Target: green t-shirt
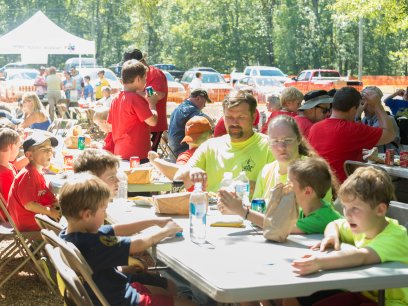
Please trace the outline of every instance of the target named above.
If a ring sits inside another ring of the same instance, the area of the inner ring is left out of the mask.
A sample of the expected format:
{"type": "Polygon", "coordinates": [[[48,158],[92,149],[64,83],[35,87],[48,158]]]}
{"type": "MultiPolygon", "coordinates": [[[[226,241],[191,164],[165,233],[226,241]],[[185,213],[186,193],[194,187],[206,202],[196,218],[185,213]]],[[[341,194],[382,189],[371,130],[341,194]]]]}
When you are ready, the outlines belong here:
{"type": "Polygon", "coordinates": [[[237,143],[231,142],[230,136],[226,135],[210,139],[200,145],[187,164],[192,167],[197,167],[206,171],[208,183],[207,191],[217,192],[220,187],[224,172],[233,172],[233,177],[237,177],[241,171],[245,171],[250,181],[255,182],[257,178],[258,174],[265,165],[273,161],[273,157],[268,144],[267,137],[259,133],[253,133],[255,134],[245,141],[237,143]]]}
{"type": "MultiPolygon", "coordinates": [[[[254,192],[253,196],[254,200],[256,198],[270,199],[270,190],[275,187],[279,183],[287,184],[287,174],[279,174],[279,165],[278,161],[273,161],[272,163],[268,164],[262,169],[257,178],[254,192]]],[[[330,188],[326,194],[324,198],[327,202],[332,203],[332,189],[330,188]]],[[[308,158],[305,156],[301,156],[302,159],[308,158]]]]}
{"type": "Polygon", "coordinates": [[[297,219],[296,227],[303,231],[304,233],[309,234],[320,233],[324,233],[326,225],[332,221],[342,218],[342,215],[333,209],[333,206],[328,202],[324,200],[321,200],[323,205],[318,209],[314,211],[307,216],[306,217],[300,208],[299,214],[298,221],[297,219]]]}
{"type": "MultiPolygon", "coordinates": [[[[373,239],[367,239],[365,234],[354,234],[351,230],[348,222],[344,219],[340,219],[335,221],[339,228],[340,237],[341,241],[354,245],[358,248],[368,247],[375,251],[380,258],[381,262],[400,262],[408,265],[408,237],[406,227],[399,225],[397,220],[386,218],[388,224],[384,230],[373,239]]],[[[385,298],[387,306],[408,305],[408,288],[397,288],[395,289],[389,289],[385,290],[385,298]]],[[[377,301],[378,291],[367,291],[362,294],[373,300],[377,301]]]]}

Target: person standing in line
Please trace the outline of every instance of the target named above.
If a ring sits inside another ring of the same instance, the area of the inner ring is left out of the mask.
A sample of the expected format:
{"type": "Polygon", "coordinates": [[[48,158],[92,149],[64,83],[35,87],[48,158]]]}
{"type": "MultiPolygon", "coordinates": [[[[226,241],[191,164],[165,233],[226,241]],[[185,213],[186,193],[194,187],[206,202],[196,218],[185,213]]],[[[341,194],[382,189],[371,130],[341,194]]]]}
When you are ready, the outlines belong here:
{"type": "Polygon", "coordinates": [[[49,74],[46,79],[48,96],[49,112],[51,121],[53,121],[55,116],[55,108],[58,102],[61,98],[61,94],[62,86],[60,77],[56,74],[56,69],[55,67],[51,67],[50,66],[48,75],[49,74]]]}
{"type": "Polygon", "coordinates": [[[125,52],[123,58],[123,62],[132,59],[139,61],[148,68],[147,73],[146,84],[145,88],[151,86],[156,94],[149,97],[148,95],[146,98],[150,103],[154,103],[157,109],[158,117],[157,125],[151,127],[151,132],[152,150],[156,152],[159,145],[162,133],[168,129],[167,118],[167,106],[168,86],[166,77],[162,71],[154,66],[149,66],[146,61],[145,56],[139,49],[134,49],[125,52]]]}

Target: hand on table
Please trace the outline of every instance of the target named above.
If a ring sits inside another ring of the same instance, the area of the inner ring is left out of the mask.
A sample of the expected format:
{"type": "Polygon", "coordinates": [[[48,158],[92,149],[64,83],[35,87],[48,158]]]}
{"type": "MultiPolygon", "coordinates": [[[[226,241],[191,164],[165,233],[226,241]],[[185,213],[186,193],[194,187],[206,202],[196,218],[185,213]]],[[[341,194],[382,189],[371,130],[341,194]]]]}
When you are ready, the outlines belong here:
{"type": "Polygon", "coordinates": [[[294,273],[301,275],[306,275],[318,272],[320,269],[320,267],[318,263],[318,259],[316,256],[312,255],[306,255],[301,258],[293,261],[291,264],[294,269],[294,273]]]}
{"type": "Polygon", "coordinates": [[[234,191],[230,191],[226,189],[223,188],[219,190],[218,194],[219,200],[217,206],[218,210],[223,214],[235,214],[242,215],[242,212],[244,209],[242,205],[242,199],[238,197],[236,193],[234,191]]]}
{"type": "Polygon", "coordinates": [[[148,158],[150,163],[152,163],[155,159],[159,158],[159,154],[157,152],[153,151],[149,151],[148,154],[148,158]]]}
{"type": "Polygon", "coordinates": [[[333,246],[334,250],[340,250],[340,242],[339,237],[335,236],[327,236],[329,237],[324,237],[322,240],[311,247],[312,250],[317,250],[324,251],[333,246]]]}
{"type": "Polygon", "coordinates": [[[182,232],[183,231],[182,227],[181,227],[176,223],[172,220],[168,222],[163,228],[167,230],[168,237],[169,236],[175,236],[178,232],[182,232]]]}
{"type": "Polygon", "coordinates": [[[164,227],[170,222],[174,220],[170,217],[161,217],[156,219],[156,225],[160,227],[164,227]]]}

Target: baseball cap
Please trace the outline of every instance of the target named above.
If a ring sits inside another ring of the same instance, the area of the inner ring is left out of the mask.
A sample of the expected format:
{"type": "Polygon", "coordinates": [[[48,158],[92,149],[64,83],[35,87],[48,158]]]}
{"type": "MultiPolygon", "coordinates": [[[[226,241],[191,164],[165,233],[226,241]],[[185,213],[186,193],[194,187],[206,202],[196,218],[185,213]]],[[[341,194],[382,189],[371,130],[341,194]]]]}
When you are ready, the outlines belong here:
{"type": "Polygon", "coordinates": [[[26,152],[33,146],[41,145],[43,143],[47,140],[49,139],[51,141],[51,145],[52,147],[56,147],[58,145],[58,141],[55,137],[49,136],[39,133],[35,133],[33,134],[23,142],[23,148],[24,152],[26,152]]]}
{"type": "Polygon", "coordinates": [[[125,51],[123,55],[123,62],[127,61],[128,60],[134,59],[140,61],[143,59],[144,59],[144,54],[138,49],[130,49],[126,51],[125,51]]]}
{"type": "Polygon", "coordinates": [[[208,101],[206,102],[212,103],[212,101],[210,99],[206,90],[197,88],[197,89],[192,90],[190,94],[191,97],[195,97],[199,96],[203,97],[208,101]]]}
{"type": "Polygon", "coordinates": [[[208,131],[212,131],[212,128],[210,123],[207,118],[206,118],[202,116],[194,116],[186,122],[185,129],[185,136],[181,142],[181,143],[186,142],[192,142],[198,139],[202,134],[203,133],[208,131]]]}
{"type": "MultiPolygon", "coordinates": [[[[305,102],[300,106],[298,110],[305,110],[313,108],[319,105],[319,104],[328,103],[332,103],[333,101],[333,97],[328,96],[326,91],[322,91],[325,93],[321,95],[316,95],[313,97],[307,97],[307,94],[304,96],[305,102]]],[[[308,95],[310,93],[309,91],[308,95]]]]}

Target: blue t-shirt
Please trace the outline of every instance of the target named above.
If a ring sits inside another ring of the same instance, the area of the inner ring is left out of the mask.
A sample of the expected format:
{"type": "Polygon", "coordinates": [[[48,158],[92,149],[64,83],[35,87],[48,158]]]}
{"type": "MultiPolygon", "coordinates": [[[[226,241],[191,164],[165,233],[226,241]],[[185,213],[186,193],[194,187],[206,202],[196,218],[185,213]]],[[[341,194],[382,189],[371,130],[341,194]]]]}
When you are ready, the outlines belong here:
{"type": "Polygon", "coordinates": [[[88,84],[86,84],[84,88],[84,99],[87,99],[88,97],[92,99],[93,99],[93,89],[92,85],[88,84]]]}
{"type": "Polygon", "coordinates": [[[46,121],[38,123],[34,123],[29,127],[32,129],[37,129],[47,131],[48,127],[52,124],[51,123],[50,119],[47,119],[46,121]]]}
{"type": "MultiPolygon", "coordinates": [[[[95,283],[108,301],[110,305],[133,306],[137,305],[140,300],[138,292],[130,284],[128,277],[122,273],[118,271],[117,267],[128,265],[128,260],[131,240],[130,237],[116,237],[113,228],[109,225],[100,226],[98,233],[86,233],[78,232],[67,234],[65,228],[60,234],[61,238],[72,243],[77,247],[92,269],[93,273],[92,277],[95,283]]],[[[95,305],[100,305],[99,301],[88,285],[86,287],[87,291],[95,305]]]]}
{"type": "Polygon", "coordinates": [[[202,116],[203,114],[199,108],[186,98],[179,106],[175,108],[171,115],[170,120],[168,131],[169,146],[177,156],[181,153],[189,149],[188,144],[184,143],[180,144],[180,143],[185,136],[185,128],[186,122],[190,119],[195,116],[202,116]]]}
{"type": "Polygon", "coordinates": [[[401,110],[408,108],[408,101],[405,100],[388,98],[388,99],[385,100],[385,105],[389,107],[391,111],[394,116],[397,115],[398,111],[401,110]]]}

